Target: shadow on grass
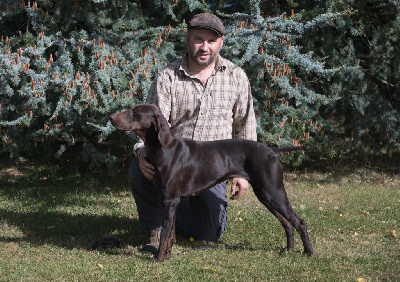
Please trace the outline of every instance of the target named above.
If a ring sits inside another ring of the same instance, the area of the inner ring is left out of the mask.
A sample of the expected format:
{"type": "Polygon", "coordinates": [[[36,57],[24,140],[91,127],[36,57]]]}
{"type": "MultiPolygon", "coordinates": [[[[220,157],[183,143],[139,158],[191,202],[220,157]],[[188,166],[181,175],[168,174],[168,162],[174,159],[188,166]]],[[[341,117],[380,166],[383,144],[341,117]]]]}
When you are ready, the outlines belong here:
{"type": "Polygon", "coordinates": [[[112,236],[117,238],[124,245],[139,246],[145,242],[145,235],[141,230],[140,221],[118,204],[121,197],[132,210],[135,202],[130,195],[129,181],[127,175],[122,171],[111,177],[104,171],[91,171],[83,170],[77,167],[60,166],[52,163],[28,164],[12,164],[1,162],[0,167],[0,226],[4,226],[0,233],[0,242],[26,242],[34,246],[49,244],[69,249],[75,248],[89,250],[95,242],[105,237],[112,236]]]}
{"type": "MultiPolygon", "coordinates": [[[[91,250],[94,243],[107,237],[114,237],[120,241],[122,249],[128,246],[139,249],[148,239],[135,215],[134,200],[131,196],[128,176],[122,171],[110,176],[104,171],[87,171],[73,166],[69,167],[51,163],[27,164],[12,164],[0,163],[0,225],[9,230],[0,230],[0,242],[28,243],[33,246],[52,245],[71,250],[74,249],[91,250]],[[121,197],[133,212],[125,211],[120,203],[121,197]]],[[[221,243],[192,242],[177,229],[177,244],[183,248],[182,254],[190,251],[211,248],[224,248],[234,250],[249,249],[240,245],[231,246],[221,243]]]]}
{"type": "MultiPolygon", "coordinates": [[[[69,215],[64,213],[43,211],[31,212],[16,212],[0,209],[1,219],[11,226],[19,230],[22,236],[0,236],[0,242],[28,243],[32,246],[53,245],[70,250],[75,249],[80,249],[90,251],[94,243],[102,239],[110,236],[114,237],[121,242],[121,247],[123,248],[129,245],[139,249],[146,241],[146,235],[141,231],[141,227],[138,220],[125,217],[100,215],[102,216],[88,215],[69,215]]],[[[197,241],[191,242],[188,237],[184,236],[177,229],[177,245],[181,246],[183,250],[174,252],[174,256],[178,255],[182,255],[192,251],[198,251],[210,249],[227,249],[234,251],[254,250],[254,248],[240,244],[230,245],[222,242],[218,243],[197,241]]],[[[100,246],[99,251],[105,251],[100,246]]],[[[270,246],[266,249],[270,250],[270,246]]]]}
{"type": "MultiPolygon", "coordinates": [[[[146,240],[146,235],[142,232],[138,219],[127,212],[120,212],[121,206],[117,201],[113,202],[114,194],[121,199],[121,193],[130,194],[129,182],[125,167],[111,176],[105,170],[93,171],[74,165],[61,165],[54,163],[41,163],[15,164],[0,162],[0,226],[6,227],[11,230],[0,230],[0,242],[26,242],[32,245],[41,245],[50,244],[69,249],[75,248],[89,250],[95,242],[109,236],[116,237],[122,245],[141,246],[146,240]],[[85,210],[86,206],[90,206],[90,210],[85,210]],[[108,211],[113,210],[113,212],[102,212],[102,210],[108,211]],[[72,209],[78,207],[77,211],[72,209]]],[[[300,174],[306,174],[312,171],[332,172],[332,176],[325,181],[331,181],[350,176],[355,171],[366,168],[365,177],[370,177],[369,170],[393,174],[400,174],[398,163],[381,155],[379,158],[371,159],[364,163],[360,160],[352,161],[341,160],[332,165],[323,160],[319,161],[315,158],[313,162],[305,163],[302,169],[293,169],[300,174]]],[[[199,245],[191,243],[185,236],[178,235],[178,244],[184,248],[190,249],[199,245]]],[[[246,248],[239,245],[230,247],[239,250],[246,248]]],[[[131,198],[126,200],[133,205],[135,201],[131,198]]]]}
{"type": "Polygon", "coordinates": [[[400,175],[400,168],[398,161],[400,158],[400,152],[395,152],[391,155],[383,154],[379,154],[364,156],[359,156],[347,157],[345,156],[333,158],[315,155],[315,152],[310,152],[310,158],[297,167],[284,163],[284,175],[291,173],[291,178],[285,179],[307,179],[310,181],[317,181],[320,185],[331,183],[356,182],[360,183],[365,182],[384,182],[388,179],[394,176],[400,175]]]}
{"type": "Polygon", "coordinates": [[[20,236],[1,236],[0,241],[7,242],[26,242],[34,246],[49,244],[58,246],[69,249],[80,249],[91,250],[92,246],[96,241],[109,236],[114,236],[125,245],[126,244],[136,246],[144,243],[144,237],[140,225],[137,219],[132,219],[125,217],[102,215],[98,216],[94,215],[70,215],[65,213],[48,211],[24,212],[16,212],[0,209],[1,220],[6,222],[10,226],[17,229],[20,236]]]}
{"type": "Polygon", "coordinates": [[[397,164],[400,157],[400,150],[389,155],[384,153],[376,154],[343,156],[335,157],[322,156],[318,153],[312,152],[307,153],[310,157],[298,167],[294,167],[289,164],[284,165],[288,171],[296,171],[301,172],[305,171],[328,172],[334,173],[337,178],[345,177],[361,169],[368,169],[377,173],[400,174],[400,166],[397,164]]]}

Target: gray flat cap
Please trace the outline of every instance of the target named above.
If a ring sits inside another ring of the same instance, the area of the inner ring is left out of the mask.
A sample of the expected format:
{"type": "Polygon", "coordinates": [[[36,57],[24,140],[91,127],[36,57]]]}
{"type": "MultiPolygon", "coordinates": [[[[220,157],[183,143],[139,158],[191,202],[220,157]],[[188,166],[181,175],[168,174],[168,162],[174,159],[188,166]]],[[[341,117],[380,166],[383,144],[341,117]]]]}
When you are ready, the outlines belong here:
{"type": "Polygon", "coordinates": [[[212,14],[208,13],[201,13],[196,15],[189,21],[188,26],[189,29],[196,28],[205,28],[213,30],[221,36],[225,35],[226,31],[224,26],[221,20],[216,16],[212,14]]]}

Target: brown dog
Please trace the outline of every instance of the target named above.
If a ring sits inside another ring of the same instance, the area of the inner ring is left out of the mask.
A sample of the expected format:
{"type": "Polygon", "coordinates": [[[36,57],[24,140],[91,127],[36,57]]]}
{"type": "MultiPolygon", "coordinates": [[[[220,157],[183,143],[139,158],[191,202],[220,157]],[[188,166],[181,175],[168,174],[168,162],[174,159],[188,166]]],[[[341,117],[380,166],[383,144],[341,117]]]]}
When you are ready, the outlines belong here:
{"type": "Polygon", "coordinates": [[[197,194],[227,179],[238,177],[246,178],[252,186],[255,194],[261,203],[265,205],[270,212],[277,217],[284,228],[287,239],[287,246],[282,251],[287,251],[294,248],[294,227],[300,235],[304,248],[304,254],[312,255],[313,251],[309,238],[305,221],[294,212],[286,194],[283,183],[283,168],[274,153],[281,152],[306,149],[306,147],[298,146],[272,149],[255,141],[234,139],[204,142],[199,142],[173,136],[166,120],[157,106],[149,104],[134,105],[130,110],[112,114],[109,119],[116,128],[127,131],[134,131],[144,142],[147,155],[150,161],[156,168],[154,179],[154,184],[161,192],[163,198],[164,214],[159,250],[155,260],[162,261],[171,256],[172,246],[175,241],[175,212],[181,197],[197,194]]]}

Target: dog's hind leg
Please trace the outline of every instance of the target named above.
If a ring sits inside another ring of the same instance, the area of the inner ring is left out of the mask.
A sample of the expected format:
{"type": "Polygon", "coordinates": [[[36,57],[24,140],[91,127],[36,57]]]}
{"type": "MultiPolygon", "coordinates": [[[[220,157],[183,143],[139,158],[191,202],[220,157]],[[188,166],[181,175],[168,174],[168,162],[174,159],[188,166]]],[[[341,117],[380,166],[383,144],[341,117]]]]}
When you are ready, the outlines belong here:
{"type": "Polygon", "coordinates": [[[171,257],[172,247],[175,241],[175,224],[176,212],[178,204],[180,199],[179,199],[175,199],[164,201],[164,215],[161,233],[160,240],[160,244],[156,260],[160,262],[171,257]]]}
{"type": "Polygon", "coordinates": [[[271,169],[267,170],[265,175],[256,177],[255,182],[253,185],[253,189],[259,200],[278,218],[285,230],[287,238],[287,250],[293,249],[294,245],[293,232],[293,227],[296,229],[300,236],[304,247],[304,254],[309,255],[313,254],[312,246],[310,242],[306,224],[306,222],[295,213],[288,199],[283,183],[283,171],[280,163],[271,164],[271,169]]]}
{"type": "Polygon", "coordinates": [[[271,207],[269,207],[269,204],[264,203],[264,204],[273,215],[279,220],[285,231],[286,236],[287,240],[287,245],[286,247],[281,249],[281,251],[282,253],[287,252],[294,249],[294,229],[291,223],[288,221],[279,213],[271,207]]]}
{"type": "Polygon", "coordinates": [[[295,213],[287,199],[283,205],[279,202],[275,203],[275,199],[271,201],[266,198],[258,196],[258,198],[268,209],[274,216],[276,216],[282,225],[285,231],[287,240],[287,247],[282,249],[282,252],[288,251],[294,249],[294,233],[293,226],[300,235],[304,248],[304,254],[309,255],[313,255],[313,250],[309,238],[307,230],[306,222],[295,213]]]}
{"type": "Polygon", "coordinates": [[[293,211],[293,216],[294,214],[296,224],[294,226],[300,235],[301,239],[302,240],[304,249],[303,254],[306,255],[311,256],[313,253],[313,249],[309,239],[308,231],[307,230],[307,226],[305,220],[301,218],[293,211]]]}
{"type": "MultiPolygon", "coordinates": [[[[259,200],[279,221],[283,227],[285,231],[287,242],[287,246],[281,250],[282,253],[285,252],[289,251],[294,249],[294,229],[291,223],[288,221],[279,213],[274,209],[272,207],[268,201],[263,196],[256,193],[256,195],[259,200]]],[[[253,188],[256,192],[257,190],[253,188]]]]}

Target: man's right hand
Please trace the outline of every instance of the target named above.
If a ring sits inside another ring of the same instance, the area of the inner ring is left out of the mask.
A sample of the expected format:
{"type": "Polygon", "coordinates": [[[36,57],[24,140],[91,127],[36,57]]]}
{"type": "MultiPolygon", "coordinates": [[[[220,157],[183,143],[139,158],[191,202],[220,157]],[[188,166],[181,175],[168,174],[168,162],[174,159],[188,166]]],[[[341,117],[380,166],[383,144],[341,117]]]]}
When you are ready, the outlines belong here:
{"type": "Polygon", "coordinates": [[[142,150],[139,154],[139,166],[142,172],[147,179],[152,180],[154,176],[155,172],[155,167],[148,161],[147,154],[145,150],[142,150]]]}

